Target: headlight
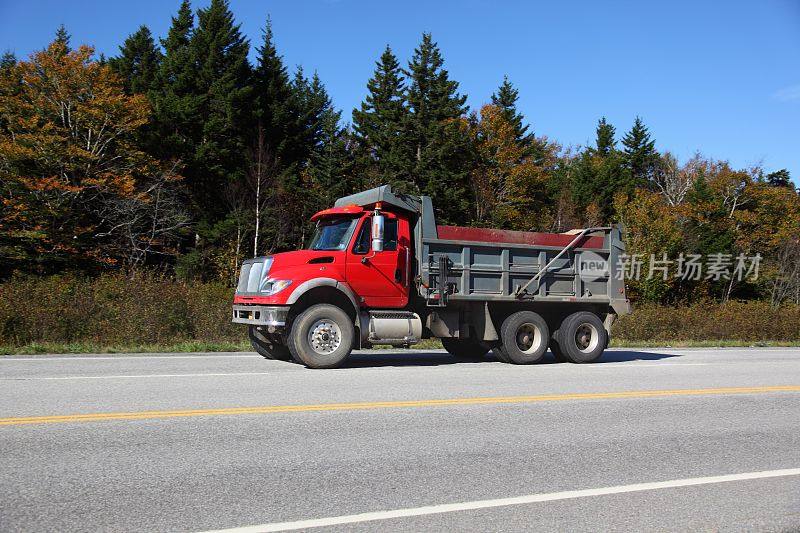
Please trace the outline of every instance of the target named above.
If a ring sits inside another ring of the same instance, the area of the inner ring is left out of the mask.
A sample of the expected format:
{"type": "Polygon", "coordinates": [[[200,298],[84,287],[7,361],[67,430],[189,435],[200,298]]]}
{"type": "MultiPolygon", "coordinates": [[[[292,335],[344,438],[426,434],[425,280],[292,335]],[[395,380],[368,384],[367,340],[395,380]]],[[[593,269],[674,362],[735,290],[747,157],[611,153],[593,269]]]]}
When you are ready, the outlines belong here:
{"type": "Polygon", "coordinates": [[[267,296],[271,296],[279,292],[289,286],[293,282],[290,280],[275,280],[267,278],[264,283],[262,287],[261,292],[267,296]]]}

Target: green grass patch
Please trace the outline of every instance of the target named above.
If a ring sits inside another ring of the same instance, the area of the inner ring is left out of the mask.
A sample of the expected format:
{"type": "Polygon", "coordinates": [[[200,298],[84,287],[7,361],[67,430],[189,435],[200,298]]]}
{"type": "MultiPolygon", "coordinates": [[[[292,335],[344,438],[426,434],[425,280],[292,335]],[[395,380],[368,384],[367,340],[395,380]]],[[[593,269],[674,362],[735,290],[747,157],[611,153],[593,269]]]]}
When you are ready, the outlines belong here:
{"type": "Polygon", "coordinates": [[[112,345],[104,345],[93,343],[32,343],[21,346],[0,346],[0,355],[26,355],[49,354],[99,354],[148,353],[228,352],[249,351],[253,350],[248,342],[237,343],[229,342],[186,341],[173,344],[112,345]]]}

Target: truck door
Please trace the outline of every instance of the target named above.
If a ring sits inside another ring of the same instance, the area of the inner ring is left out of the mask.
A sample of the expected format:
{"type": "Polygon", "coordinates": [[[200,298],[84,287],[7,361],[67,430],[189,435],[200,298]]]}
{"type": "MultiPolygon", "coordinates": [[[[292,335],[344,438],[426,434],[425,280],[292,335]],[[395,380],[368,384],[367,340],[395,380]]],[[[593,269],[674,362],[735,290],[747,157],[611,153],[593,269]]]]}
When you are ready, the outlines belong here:
{"type": "Polygon", "coordinates": [[[406,306],[408,299],[408,288],[410,281],[409,263],[410,259],[410,238],[408,220],[389,212],[384,211],[385,220],[384,235],[384,249],[380,252],[372,252],[371,247],[371,216],[365,216],[360,222],[359,230],[347,256],[346,274],[348,283],[365,306],[373,308],[400,308],[406,306]]]}

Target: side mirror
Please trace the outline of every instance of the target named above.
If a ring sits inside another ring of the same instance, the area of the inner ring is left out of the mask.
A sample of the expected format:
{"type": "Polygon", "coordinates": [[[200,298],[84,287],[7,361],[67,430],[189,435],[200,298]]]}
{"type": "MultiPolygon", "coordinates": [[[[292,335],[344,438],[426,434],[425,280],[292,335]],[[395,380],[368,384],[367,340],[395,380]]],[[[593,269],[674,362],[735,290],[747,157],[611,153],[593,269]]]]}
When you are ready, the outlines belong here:
{"type": "Polygon", "coordinates": [[[371,235],[371,248],[373,252],[379,252],[383,251],[384,243],[384,235],[385,217],[377,212],[372,216],[371,235]]]}

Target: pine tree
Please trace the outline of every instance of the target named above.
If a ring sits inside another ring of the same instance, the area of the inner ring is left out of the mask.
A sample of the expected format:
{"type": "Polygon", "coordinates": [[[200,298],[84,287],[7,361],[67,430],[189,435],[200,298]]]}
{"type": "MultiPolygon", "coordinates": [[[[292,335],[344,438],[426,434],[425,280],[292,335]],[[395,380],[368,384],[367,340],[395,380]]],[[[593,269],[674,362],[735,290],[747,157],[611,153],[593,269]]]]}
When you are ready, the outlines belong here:
{"type": "Polygon", "coordinates": [[[627,190],[627,183],[625,177],[624,161],[620,153],[616,148],[615,129],[604,117],[599,120],[596,130],[595,147],[586,149],[573,164],[573,172],[572,189],[573,197],[580,209],[585,211],[590,208],[598,211],[602,222],[610,222],[614,217],[614,195],[618,192],[627,190]]]}
{"type": "Polygon", "coordinates": [[[65,50],[65,54],[70,52],[71,50],[70,46],[71,36],[66,29],[63,23],[56,29],[54,42],[62,44],[65,50]]]}
{"type": "Polygon", "coordinates": [[[320,143],[313,151],[310,163],[310,175],[313,181],[313,188],[316,192],[315,201],[316,206],[323,207],[331,206],[337,198],[353,193],[360,184],[356,182],[354,163],[348,147],[351,132],[340,127],[341,112],[330,108],[324,111],[321,117],[321,134],[320,143]]]}
{"type": "Polygon", "coordinates": [[[470,201],[468,174],[469,161],[472,157],[471,147],[464,132],[467,124],[464,120],[466,96],[458,94],[458,83],[450,79],[439,49],[429,33],[423,33],[422,41],[416,49],[406,72],[411,82],[406,96],[411,113],[408,121],[414,161],[413,175],[419,190],[432,197],[442,222],[464,222],[468,216],[470,201]]]}
{"type": "Polygon", "coordinates": [[[155,90],[150,94],[153,105],[155,128],[159,140],[155,154],[165,159],[178,159],[185,165],[189,163],[193,157],[195,149],[195,141],[199,136],[201,122],[200,113],[201,96],[197,94],[196,73],[190,42],[194,26],[194,19],[189,1],[183,0],[177,15],[173,19],[166,39],[160,40],[165,52],[155,79],[155,90]]]}
{"type": "Polygon", "coordinates": [[[213,0],[208,8],[198,10],[198,25],[192,34],[190,48],[196,72],[194,94],[199,96],[199,113],[201,120],[199,137],[195,138],[196,148],[186,178],[186,182],[201,215],[210,220],[220,219],[225,214],[219,198],[219,193],[229,181],[243,178],[245,163],[244,127],[248,118],[246,111],[250,106],[251,89],[249,85],[250,72],[247,58],[249,43],[242,35],[226,0],[213,0]]]}
{"type": "Polygon", "coordinates": [[[518,110],[516,106],[519,95],[518,91],[509,81],[508,76],[504,76],[504,79],[497,92],[491,95],[491,100],[492,104],[502,109],[505,119],[513,125],[517,141],[529,142],[534,135],[526,133],[530,126],[524,124],[524,117],[518,110]]]}
{"type": "MultiPolygon", "coordinates": [[[[22,87],[21,73],[14,68],[17,64],[16,56],[11,51],[6,51],[0,59],[0,102],[4,98],[6,98],[18,95],[22,87]]],[[[6,117],[0,114],[0,134],[7,133],[7,128],[8,122],[6,117]]]]}
{"type": "Polygon", "coordinates": [[[791,180],[790,173],[787,169],[783,169],[767,174],[765,179],[767,183],[771,186],[776,187],[793,187],[791,180]]]}
{"type": "Polygon", "coordinates": [[[366,159],[374,166],[380,182],[391,184],[397,192],[414,192],[415,187],[411,173],[412,158],[407,127],[408,111],[406,107],[402,69],[388,44],[376,65],[375,73],[367,83],[368,93],[360,108],[353,111],[354,128],[359,144],[366,153],[366,159]]]}
{"type": "Polygon", "coordinates": [[[184,48],[188,47],[194,26],[194,19],[191,8],[191,3],[187,0],[183,0],[179,9],[177,16],[172,17],[172,22],[166,39],[162,39],[161,43],[167,54],[172,54],[184,48]]]}
{"type": "Polygon", "coordinates": [[[263,130],[267,145],[267,150],[285,167],[290,167],[293,161],[286,160],[290,149],[289,143],[296,130],[294,122],[295,112],[292,99],[292,90],[286,68],[274,45],[271,21],[268,17],[263,33],[263,44],[257,49],[258,55],[257,63],[253,73],[255,119],[263,130]]]}
{"type": "Polygon", "coordinates": [[[145,94],[155,87],[156,78],[162,57],[161,52],[157,47],[149,29],[143,24],[135,33],[128,37],[120,48],[120,57],[112,58],[109,62],[113,70],[122,77],[124,86],[127,94],[145,94]]]}
{"type": "Polygon", "coordinates": [[[658,157],[655,148],[655,142],[640,117],[637,116],[630,131],[626,133],[622,140],[625,164],[630,179],[627,185],[629,194],[633,194],[633,188],[647,184],[651,177],[653,169],[658,157]]]}
{"type": "Polygon", "coordinates": [[[0,70],[8,69],[12,67],[17,64],[17,60],[15,55],[10,51],[5,51],[0,59],[0,70]]]}
{"type": "Polygon", "coordinates": [[[606,121],[605,117],[602,117],[598,122],[596,130],[596,153],[601,156],[605,156],[609,155],[616,150],[615,127],[606,121]]]}

